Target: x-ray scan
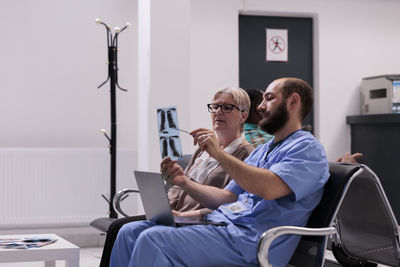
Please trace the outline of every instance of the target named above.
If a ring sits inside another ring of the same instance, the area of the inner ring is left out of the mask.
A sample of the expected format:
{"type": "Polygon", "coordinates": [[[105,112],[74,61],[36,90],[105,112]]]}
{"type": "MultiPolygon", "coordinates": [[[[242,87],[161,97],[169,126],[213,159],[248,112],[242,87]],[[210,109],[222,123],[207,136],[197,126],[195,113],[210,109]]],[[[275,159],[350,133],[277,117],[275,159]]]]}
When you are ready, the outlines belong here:
{"type": "Polygon", "coordinates": [[[157,109],[157,114],[159,135],[161,156],[163,158],[169,156],[172,160],[176,160],[182,157],[182,153],[180,137],[178,124],[177,111],[175,106],[168,107],[162,108],[157,109]]]}

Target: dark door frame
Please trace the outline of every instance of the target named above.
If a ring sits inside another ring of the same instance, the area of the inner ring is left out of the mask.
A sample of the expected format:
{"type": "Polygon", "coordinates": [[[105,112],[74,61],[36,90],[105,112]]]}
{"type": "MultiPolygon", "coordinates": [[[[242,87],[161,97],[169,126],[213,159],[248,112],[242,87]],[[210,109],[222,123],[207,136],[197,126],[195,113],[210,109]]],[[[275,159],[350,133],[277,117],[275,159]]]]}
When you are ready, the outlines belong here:
{"type": "Polygon", "coordinates": [[[289,17],[308,18],[312,18],[313,44],[313,78],[314,100],[314,104],[313,108],[314,112],[313,117],[313,131],[314,135],[318,138],[320,137],[320,99],[319,74],[319,16],[317,13],[285,12],[263,11],[240,10],[238,15],[259,16],[289,17]]]}

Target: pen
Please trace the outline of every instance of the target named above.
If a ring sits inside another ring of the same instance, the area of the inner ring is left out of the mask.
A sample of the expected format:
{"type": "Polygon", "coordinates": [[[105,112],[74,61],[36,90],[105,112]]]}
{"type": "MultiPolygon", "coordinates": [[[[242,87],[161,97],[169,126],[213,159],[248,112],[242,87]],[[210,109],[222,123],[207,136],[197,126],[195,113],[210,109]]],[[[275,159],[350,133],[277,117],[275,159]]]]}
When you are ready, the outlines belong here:
{"type": "Polygon", "coordinates": [[[188,131],[177,128],[176,127],[177,130],[185,133],[190,134],[188,131]]]}

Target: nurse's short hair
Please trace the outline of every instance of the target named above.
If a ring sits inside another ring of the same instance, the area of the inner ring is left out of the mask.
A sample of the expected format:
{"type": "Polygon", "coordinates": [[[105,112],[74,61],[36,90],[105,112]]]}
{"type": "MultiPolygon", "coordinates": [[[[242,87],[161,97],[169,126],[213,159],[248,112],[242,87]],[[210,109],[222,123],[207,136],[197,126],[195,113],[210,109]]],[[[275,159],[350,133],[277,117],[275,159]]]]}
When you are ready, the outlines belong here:
{"type": "Polygon", "coordinates": [[[287,78],[280,78],[283,82],[281,86],[281,91],[284,99],[287,99],[292,93],[296,93],[300,96],[301,102],[301,111],[302,121],[308,115],[311,110],[313,106],[313,89],[308,83],[301,79],[297,78],[289,77],[285,77],[287,78]]]}

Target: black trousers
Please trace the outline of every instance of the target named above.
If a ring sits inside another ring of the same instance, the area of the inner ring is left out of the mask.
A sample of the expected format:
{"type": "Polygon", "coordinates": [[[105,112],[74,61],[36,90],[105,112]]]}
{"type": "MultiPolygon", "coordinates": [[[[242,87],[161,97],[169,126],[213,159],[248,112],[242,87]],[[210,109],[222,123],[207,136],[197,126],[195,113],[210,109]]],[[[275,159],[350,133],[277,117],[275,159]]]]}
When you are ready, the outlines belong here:
{"type": "Polygon", "coordinates": [[[106,238],[102,254],[100,265],[100,267],[109,267],[109,265],[112,249],[117,236],[120,229],[124,224],[135,221],[145,220],[147,216],[143,215],[137,215],[139,216],[126,217],[119,219],[115,220],[109,227],[107,231],[106,238]]]}

